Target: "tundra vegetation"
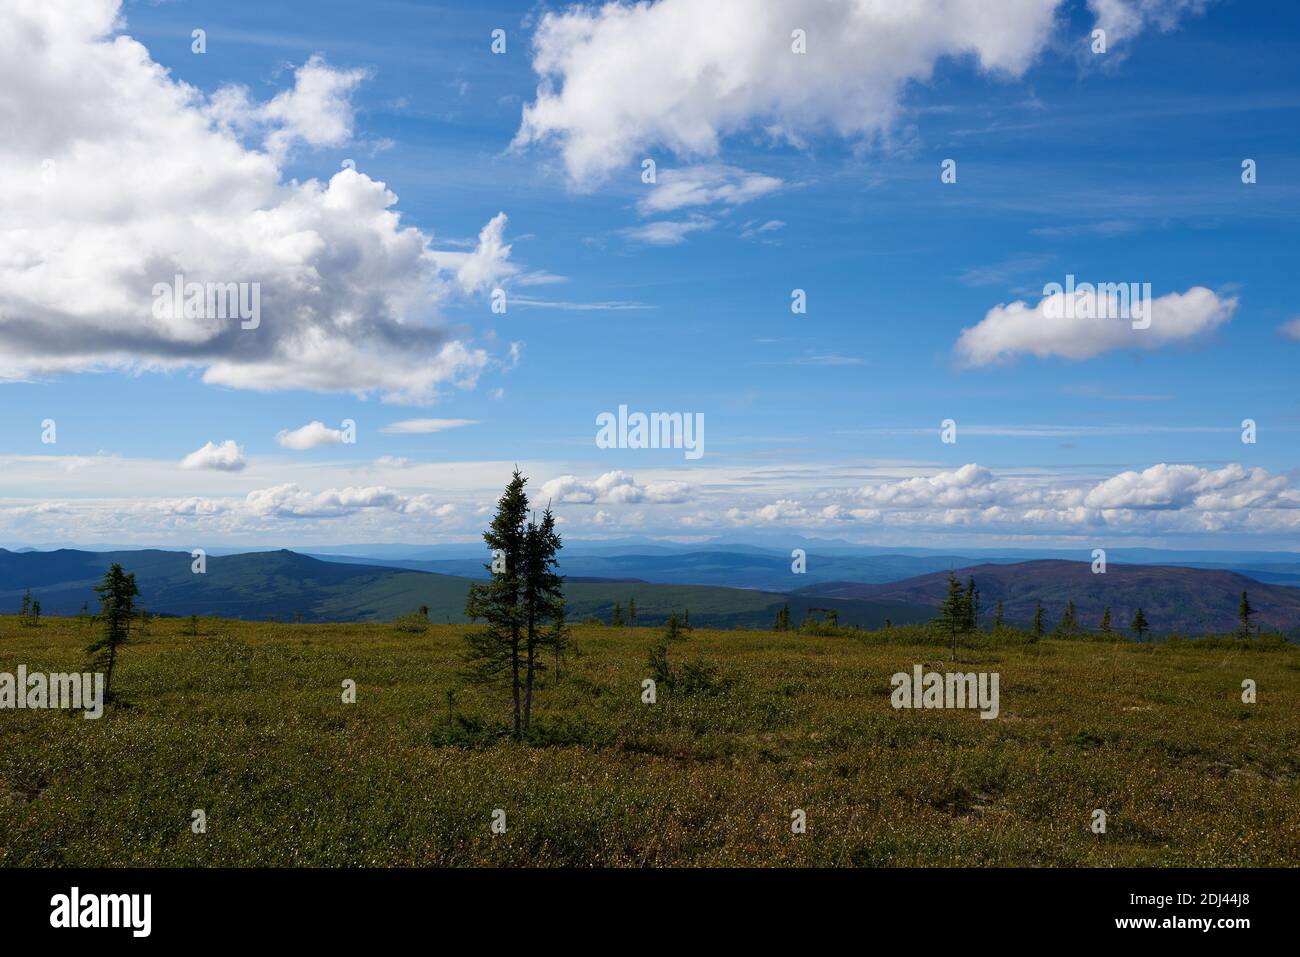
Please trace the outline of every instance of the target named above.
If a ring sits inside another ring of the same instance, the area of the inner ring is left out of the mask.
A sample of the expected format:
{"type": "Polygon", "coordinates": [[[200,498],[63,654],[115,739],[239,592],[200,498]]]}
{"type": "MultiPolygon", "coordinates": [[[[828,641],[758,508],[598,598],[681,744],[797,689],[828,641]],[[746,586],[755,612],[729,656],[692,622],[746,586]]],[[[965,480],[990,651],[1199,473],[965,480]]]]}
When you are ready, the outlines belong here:
{"type": "MultiPolygon", "coordinates": [[[[1275,637],[1130,640],[1119,631],[1032,631],[991,627],[955,633],[942,622],[862,631],[819,620],[777,631],[574,624],[562,673],[535,673],[530,726],[516,740],[510,695],[463,678],[466,626],[433,623],[295,624],[198,618],[157,617],[116,663],[113,703],[98,722],[61,712],[10,710],[0,713],[0,864],[53,866],[438,865],[1285,866],[1300,860],[1300,649],[1275,637]],[[928,670],[997,671],[1001,677],[1001,714],[989,722],[973,711],[894,710],[889,676],[918,664],[928,670]],[[663,670],[655,704],[642,704],[642,684],[658,660],[663,670]],[[791,834],[791,811],[807,813],[807,833],[791,834]],[[505,834],[489,831],[495,808],[508,812],[505,834]],[[1106,834],[1089,830],[1095,808],[1107,813],[1106,834]],[[195,808],[206,811],[207,833],[189,829],[195,808]],[[342,682],[356,681],[356,703],[342,703],[342,682]],[[1242,703],[1245,679],[1256,683],[1257,702],[1242,703]]],[[[104,622],[44,615],[37,626],[0,616],[0,670],[80,671],[87,643],[104,633],[104,622]]]]}

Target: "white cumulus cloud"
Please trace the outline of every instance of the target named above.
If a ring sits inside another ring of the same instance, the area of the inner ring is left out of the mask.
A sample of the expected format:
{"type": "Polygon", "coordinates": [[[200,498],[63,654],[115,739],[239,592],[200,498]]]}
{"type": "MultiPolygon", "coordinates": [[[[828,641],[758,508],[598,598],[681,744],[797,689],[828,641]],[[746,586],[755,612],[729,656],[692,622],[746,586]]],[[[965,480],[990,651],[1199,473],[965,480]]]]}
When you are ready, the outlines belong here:
{"type": "Polygon", "coordinates": [[[265,104],[251,101],[247,88],[240,86],[223,86],[212,98],[205,112],[219,124],[242,134],[262,132],[267,150],[281,160],[297,141],[316,147],[343,145],[352,137],[354,117],[350,96],[367,74],[364,70],[338,70],[331,68],[318,53],[295,71],[294,86],[278,94],[265,104]]]}
{"type": "Polygon", "coordinates": [[[295,430],[282,430],[276,434],[276,441],[281,447],[297,450],[306,450],[322,446],[341,444],[344,437],[343,430],[330,428],[319,421],[313,421],[295,430]]]}
{"type": "MultiPolygon", "coordinates": [[[[505,229],[508,219],[504,212],[499,212],[480,231],[477,244],[472,252],[440,251],[434,255],[440,267],[454,273],[457,283],[465,292],[479,292],[490,291],[493,285],[516,273],[516,267],[509,261],[511,246],[504,241],[505,229]]],[[[536,277],[524,284],[536,284],[536,277]]]]}
{"type": "Polygon", "coordinates": [[[940,472],[930,476],[914,478],[864,487],[860,492],[860,499],[869,506],[877,508],[954,507],[980,507],[996,503],[998,496],[998,490],[993,474],[989,469],[971,462],[955,470],[940,472]]]}
{"type": "Polygon", "coordinates": [[[184,469],[209,469],[229,472],[242,471],[247,464],[242,448],[238,446],[234,440],[227,440],[219,445],[209,441],[201,448],[187,455],[181,460],[180,467],[184,469]]]}
{"type": "Polygon", "coordinates": [[[1183,509],[1236,510],[1254,507],[1296,504],[1293,493],[1287,493],[1289,482],[1285,476],[1272,474],[1262,468],[1246,468],[1239,464],[1232,464],[1217,470],[1209,470],[1196,466],[1161,463],[1139,472],[1127,471],[1098,484],[1085,496],[1084,503],[1088,508],[1107,509],[1183,509]]]}
{"type": "Polygon", "coordinates": [[[312,494],[292,482],[277,486],[253,491],[246,496],[245,507],[255,515],[278,517],[337,517],[365,509],[382,509],[400,511],[406,500],[400,493],[392,489],[380,486],[356,488],[331,489],[312,494]]]}
{"type": "Polygon", "coordinates": [[[1064,294],[1045,295],[1035,306],[1022,301],[994,306],[977,325],[963,329],[954,349],[959,363],[968,366],[984,366],[1008,361],[1022,354],[1041,358],[1058,357],[1081,360],[1119,349],[1153,350],[1194,340],[1230,321],[1239,303],[1235,297],[1222,298],[1207,288],[1197,286],[1182,293],[1169,293],[1145,303],[1150,312],[1149,328],[1135,328],[1133,319],[1107,317],[1119,315],[1116,297],[1085,291],[1075,295],[1072,314],[1066,315],[1064,294]]]}
{"type": "Polygon", "coordinates": [[[912,0],[904,4],[871,0],[661,0],[657,3],[581,5],[543,15],[536,30],[533,66],[540,79],[535,100],[525,107],[516,145],[554,141],[576,186],[591,185],[653,146],[664,146],[683,156],[714,157],[727,135],[752,130],[795,144],[822,128],[858,140],[887,128],[898,114],[900,93],[909,82],[926,80],[941,58],[970,56],[982,69],[1012,75],[1022,74],[1050,37],[1059,0],[912,0]],[[792,52],[792,31],[805,31],[807,54],[792,52]]]}
{"type": "Polygon", "coordinates": [[[84,370],[200,368],[205,382],[258,391],[293,389],[371,394],[396,402],[429,402],[446,386],[473,387],[490,357],[441,320],[438,303],[509,274],[508,249],[500,240],[505,217],[494,217],[473,253],[439,254],[425,232],[402,223],[392,191],[358,170],[340,169],[327,182],[286,180],[280,167],[291,145],[339,145],[351,137],[353,118],[348,96],[364,75],[313,58],[294,73],[291,87],[260,105],[239,88],[226,88],[209,95],[173,77],[136,41],[118,32],[119,0],[9,0],[0,6],[0,116],[12,134],[0,141],[0,381],[84,370]],[[173,315],[156,308],[155,285],[171,284],[178,274],[188,283],[245,283],[260,290],[260,325],[173,315]],[[245,144],[245,137],[260,138],[262,150],[245,144]]]}

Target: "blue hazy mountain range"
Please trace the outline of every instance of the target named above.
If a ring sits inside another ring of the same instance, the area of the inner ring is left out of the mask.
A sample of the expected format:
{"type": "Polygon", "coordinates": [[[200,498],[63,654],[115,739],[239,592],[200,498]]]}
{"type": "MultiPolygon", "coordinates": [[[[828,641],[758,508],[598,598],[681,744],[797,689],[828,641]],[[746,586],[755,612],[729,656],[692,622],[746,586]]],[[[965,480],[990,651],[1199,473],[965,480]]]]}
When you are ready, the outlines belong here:
{"type": "MultiPolygon", "coordinates": [[[[207,556],[204,572],[195,574],[191,552],[150,549],[108,552],[62,549],[51,551],[0,551],[0,612],[16,612],[28,590],[47,614],[71,615],[97,608],[93,587],[113,562],[137,576],[140,606],[156,614],[290,621],[384,621],[427,607],[430,621],[462,622],[470,578],[386,565],[328,561],[285,550],[207,556]]],[[[672,613],[690,612],[692,625],[713,627],[768,627],[783,604],[789,603],[792,616],[801,621],[810,608],[835,610],[841,623],[877,627],[889,620],[899,623],[925,621],[934,614],[928,607],[895,600],[883,601],[784,595],[768,591],[704,585],[570,579],[565,587],[570,619],[579,620],[594,615],[608,622],[616,603],[626,608],[635,600],[640,624],[659,624],[672,613]]]]}
{"type": "MultiPolygon", "coordinates": [[[[572,577],[626,579],[679,584],[705,584],[784,591],[822,582],[843,581],[877,584],[981,564],[1012,564],[1038,560],[1093,561],[1088,550],[969,550],[953,553],[925,549],[853,550],[832,543],[808,542],[784,550],[731,543],[684,546],[578,543],[565,547],[562,571],[572,577]],[[793,548],[802,547],[805,553],[804,570],[795,574],[793,548]]],[[[1300,554],[1284,552],[1178,552],[1156,549],[1107,549],[1107,561],[1125,564],[1160,565],[1233,571],[1265,583],[1300,585],[1300,554]]],[[[482,546],[447,546],[397,555],[357,546],[333,553],[313,552],[332,561],[378,564],[476,578],[487,576],[482,546]]]]}
{"type": "MultiPolygon", "coordinates": [[[[842,623],[869,626],[925,620],[933,616],[948,571],[985,582],[989,598],[1006,594],[1009,621],[1021,620],[1024,602],[1042,600],[1050,615],[1068,600],[1105,604],[1111,597],[1119,611],[1159,603],[1164,630],[1222,629],[1242,589],[1269,611],[1269,625],[1292,632],[1300,621],[1300,556],[1289,553],[1195,553],[1195,560],[1169,561],[1159,549],[1113,549],[1106,556],[1113,575],[1089,576],[1089,553],[924,554],[924,549],[846,555],[834,546],[805,554],[805,572],[795,574],[789,552],[757,546],[574,542],[561,553],[572,619],[595,615],[608,621],[615,604],[636,600],[642,624],[654,624],[675,611],[691,610],[693,623],[723,627],[768,625],[787,600],[797,621],[811,608],[835,608],[842,623]]],[[[86,603],[94,607],[93,586],[111,562],[119,562],[139,577],[144,607],[164,614],[317,621],[388,620],[426,605],[435,621],[461,621],[468,585],[488,576],[484,548],[461,544],[434,546],[351,546],[357,552],[372,548],[390,555],[304,554],[284,549],[226,554],[211,550],[205,574],[193,574],[190,551],[150,549],[0,550],[0,610],[16,609],[29,588],[47,613],[75,614],[86,603]]]]}

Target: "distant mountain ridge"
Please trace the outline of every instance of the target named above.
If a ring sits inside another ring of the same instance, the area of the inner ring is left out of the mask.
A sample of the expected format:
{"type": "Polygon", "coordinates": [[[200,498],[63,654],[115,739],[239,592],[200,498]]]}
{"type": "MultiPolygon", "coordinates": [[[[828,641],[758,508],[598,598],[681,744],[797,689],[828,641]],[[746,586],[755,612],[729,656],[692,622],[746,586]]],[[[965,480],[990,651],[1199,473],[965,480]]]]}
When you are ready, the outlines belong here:
{"type": "MultiPolygon", "coordinates": [[[[305,621],[387,620],[427,605],[433,621],[462,622],[465,596],[473,581],[487,576],[481,559],[365,561],[352,556],[310,556],[287,550],[207,557],[207,574],[193,575],[189,552],[150,549],[110,552],[72,550],[12,552],[0,548],[0,612],[17,611],[23,592],[30,587],[47,613],[75,614],[85,602],[96,608],[93,586],[111,563],[118,562],[138,576],[142,606],[156,613],[292,620],[301,612],[305,621]]],[[[808,574],[793,575],[788,556],[767,554],[697,551],[666,555],[561,555],[571,620],[594,614],[609,621],[614,604],[636,599],[642,624],[656,624],[674,611],[691,610],[692,623],[722,627],[767,627],[787,600],[796,623],[812,608],[834,608],[842,623],[876,627],[888,619],[900,624],[931,619],[945,596],[948,573],[957,556],[808,556],[808,574]]],[[[1001,598],[1007,623],[1028,623],[1041,599],[1050,627],[1057,623],[1067,600],[1074,600],[1081,625],[1095,628],[1105,607],[1111,607],[1114,628],[1126,629],[1139,605],[1156,633],[1229,632],[1236,628],[1239,594],[1249,592],[1259,624],[1300,636],[1300,588],[1263,582],[1232,571],[1178,566],[1110,564],[1105,575],[1092,575],[1089,562],[1048,559],[1023,562],[965,564],[954,569],[962,580],[974,575],[988,616],[1001,598]]]]}
{"type": "MultiPolygon", "coordinates": [[[[980,593],[984,616],[992,616],[996,601],[1003,600],[1005,621],[1022,625],[1033,620],[1038,601],[1042,600],[1049,629],[1059,622],[1067,601],[1074,602],[1081,627],[1095,630],[1106,607],[1112,610],[1113,627],[1126,631],[1137,608],[1141,607],[1154,632],[1195,634],[1232,632],[1237,626],[1238,605],[1242,591],[1246,591],[1256,612],[1254,622],[1293,635],[1300,634],[1300,588],[1264,583],[1231,571],[1173,566],[1108,564],[1105,574],[1093,574],[1089,562],[1042,560],[1011,564],[985,564],[956,569],[953,573],[964,583],[972,576],[980,593]]],[[[814,583],[797,592],[806,596],[906,602],[938,608],[947,594],[947,570],[884,584],[849,582],[814,583]]]]}
{"type": "MultiPolygon", "coordinates": [[[[849,555],[806,552],[805,572],[796,576],[792,571],[790,554],[748,549],[742,552],[698,548],[685,551],[652,551],[568,552],[567,547],[560,563],[565,574],[577,578],[634,579],[662,583],[710,585],[780,591],[801,590],[813,584],[837,582],[876,584],[894,582],[928,573],[987,564],[1023,564],[1024,558],[997,557],[981,561],[968,555],[950,554],[915,555],[898,553],[849,555]]],[[[327,561],[388,566],[475,578],[486,578],[486,557],[479,548],[475,554],[438,558],[378,558],[336,553],[314,555],[327,561]]],[[[1231,565],[1194,561],[1154,563],[1189,568],[1214,568],[1232,571],[1266,583],[1300,586],[1300,563],[1244,558],[1233,553],[1223,553],[1231,565]]],[[[1125,565],[1122,556],[1134,550],[1119,549],[1111,551],[1112,560],[1125,565]]],[[[1266,558],[1285,557],[1287,553],[1262,553],[1266,558]]]]}
{"type": "MultiPolygon", "coordinates": [[[[886,582],[971,563],[969,559],[957,555],[917,556],[890,555],[876,556],[840,556],[808,554],[804,573],[794,574],[790,554],[773,554],[751,550],[743,552],[700,550],[676,553],[615,552],[607,554],[561,553],[560,571],[572,578],[638,579],[664,584],[709,585],[785,592],[814,582],[833,581],[886,582]]],[[[371,559],[359,556],[316,554],[317,558],[338,562],[381,565],[482,579],[488,576],[486,555],[428,560],[400,559],[371,559]]]]}
{"type": "MultiPolygon", "coordinates": [[[[685,544],[633,536],[609,540],[567,539],[562,556],[566,575],[585,578],[638,578],[650,582],[713,585],[782,591],[828,581],[875,583],[896,581],[930,572],[989,564],[1015,564],[1038,560],[1088,561],[1089,550],[1050,548],[972,548],[944,549],[858,545],[832,539],[805,539],[795,535],[781,547],[722,538],[685,544]],[[806,554],[806,575],[796,580],[791,571],[792,550],[798,547],[806,554]]],[[[455,543],[323,545],[292,547],[287,550],[333,562],[396,567],[476,578],[484,576],[487,557],[481,541],[455,543]]],[[[1114,547],[1106,549],[1112,563],[1223,569],[1269,583],[1300,586],[1300,552],[1114,547]]],[[[258,546],[231,547],[197,542],[180,546],[94,545],[70,544],[9,546],[11,551],[174,552],[203,546],[210,557],[285,550],[258,546]]]]}
{"type": "MultiPolygon", "coordinates": [[[[48,552],[14,552],[0,549],[0,613],[15,613],[28,587],[48,614],[76,614],[84,602],[97,608],[93,587],[114,561],[137,576],[141,606],[154,613],[292,621],[300,611],[305,622],[389,620],[427,605],[432,622],[464,622],[465,598],[472,579],[406,568],[322,560],[287,550],[207,557],[206,574],[193,574],[191,554],[181,551],[145,550],[94,552],[64,549],[48,552]]],[[[932,617],[930,609],[901,602],[792,596],[757,590],[686,584],[660,584],[577,576],[565,586],[571,620],[597,615],[608,622],[614,605],[636,600],[639,623],[656,625],[673,612],[690,611],[692,624],[715,627],[770,627],[779,608],[788,601],[793,619],[800,621],[810,608],[835,608],[841,623],[877,627],[887,619],[900,623],[925,621],[932,617]]]]}

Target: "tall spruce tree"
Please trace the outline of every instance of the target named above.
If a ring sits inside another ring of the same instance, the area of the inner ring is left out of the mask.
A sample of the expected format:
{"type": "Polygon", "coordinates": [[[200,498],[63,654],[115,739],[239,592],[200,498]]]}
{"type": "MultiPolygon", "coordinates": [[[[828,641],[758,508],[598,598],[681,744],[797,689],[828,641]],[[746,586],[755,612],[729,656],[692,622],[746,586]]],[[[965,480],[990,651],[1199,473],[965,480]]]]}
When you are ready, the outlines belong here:
{"type": "Polygon", "coordinates": [[[1242,639],[1247,639],[1249,635],[1251,617],[1255,614],[1255,611],[1249,602],[1247,592],[1243,590],[1240,601],[1238,615],[1239,619],[1238,636],[1242,639]]]}
{"type": "Polygon", "coordinates": [[[1073,636],[1077,629],[1077,614],[1075,606],[1072,600],[1067,600],[1067,604],[1065,607],[1059,627],[1059,631],[1064,637],[1069,637],[1073,636]]]}
{"type": "Polygon", "coordinates": [[[670,642],[683,641],[685,637],[677,614],[673,611],[665,624],[663,635],[664,640],[670,642]]]}
{"type": "Polygon", "coordinates": [[[557,666],[568,643],[562,580],[555,570],[561,543],[549,505],[539,521],[529,518],[529,505],[525,489],[527,480],[516,468],[498,503],[497,511],[484,539],[492,553],[492,562],[485,566],[492,574],[488,583],[471,585],[465,612],[472,622],[482,619],[487,627],[466,633],[465,677],[486,684],[509,683],[513,709],[513,733],[518,740],[530,727],[533,692],[537,675],[544,669],[543,654],[548,647],[555,651],[557,666]]]}
{"type": "Polygon", "coordinates": [[[1042,639],[1044,631],[1044,610],[1041,600],[1039,600],[1036,607],[1035,615],[1033,621],[1033,636],[1035,640],[1042,639]]]}
{"type": "Polygon", "coordinates": [[[525,583],[528,500],[525,491],[526,480],[517,468],[499,500],[496,513],[483,537],[494,559],[484,566],[492,573],[489,582],[470,586],[464,614],[473,622],[483,619],[487,627],[466,633],[465,675],[469,680],[485,684],[509,682],[513,705],[513,732],[516,739],[522,735],[523,715],[521,662],[526,624],[523,597],[525,583]]]}
{"type": "Polygon", "coordinates": [[[1002,629],[1004,622],[1004,604],[1002,598],[996,602],[993,624],[993,630],[996,631],[1002,629]]]}
{"type": "Polygon", "coordinates": [[[786,631],[790,629],[790,611],[788,601],[777,613],[774,624],[774,630],[779,631],[786,631]]]}
{"type": "Polygon", "coordinates": [[[86,649],[90,657],[90,668],[105,672],[104,701],[111,700],[111,689],[118,648],[129,641],[131,623],[137,615],[134,602],[139,593],[134,573],[126,574],[120,564],[113,563],[101,583],[93,587],[101,604],[101,611],[98,617],[103,623],[104,633],[86,649]]]}
{"type": "Polygon", "coordinates": [[[1108,605],[1105,609],[1101,620],[1100,629],[1104,634],[1109,634],[1112,630],[1112,614],[1111,609],[1108,605]]]}
{"type": "Polygon", "coordinates": [[[956,660],[957,638],[958,633],[964,630],[969,614],[969,608],[966,595],[961,584],[950,571],[948,578],[948,588],[946,597],[940,609],[939,624],[950,635],[951,645],[950,659],[956,660]]]}
{"type": "Polygon", "coordinates": [[[1150,629],[1142,609],[1138,607],[1133,618],[1131,628],[1139,642],[1143,640],[1144,636],[1150,629]]]}

